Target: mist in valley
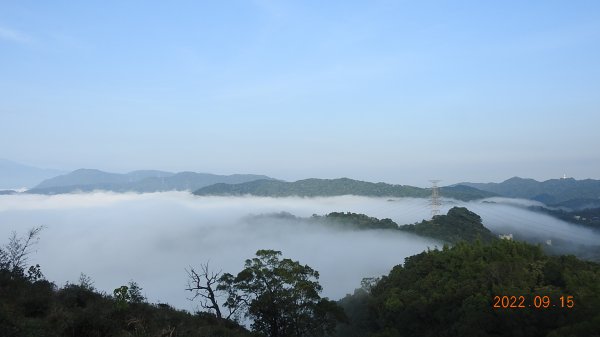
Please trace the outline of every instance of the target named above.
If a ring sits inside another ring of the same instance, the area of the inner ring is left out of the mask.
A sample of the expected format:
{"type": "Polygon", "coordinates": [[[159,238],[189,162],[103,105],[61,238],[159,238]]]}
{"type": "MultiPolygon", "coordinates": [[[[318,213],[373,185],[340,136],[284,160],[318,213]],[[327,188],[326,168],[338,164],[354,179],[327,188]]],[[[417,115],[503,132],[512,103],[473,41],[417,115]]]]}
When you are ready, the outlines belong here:
{"type": "MultiPolygon", "coordinates": [[[[390,218],[399,224],[414,223],[431,217],[428,199],[396,198],[373,198],[353,196],[318,198],[214,197],[198,197],[185,192],[126,194],[97,192],[84,194],[46,195],[18,195],[0,196],[0,235],[4,244],[12,230],[22,233],[35,226],[46,226],[31,258],[32,263],[39,263],[46,278],[61,286],[68,282],[76,283],[81,272],[90,276],[98,289],[111,293],[113,289],[132,280],[139,282],[150,302],[165,302],[179,308],[193,310],[198,305],[187,300],[185,267],[196,267],[208,261],[215,271],[236,273],[243,268],[244,260],[253,257],[257,249],[273,249],[282,251],[284,257],[300,261],[319,271],[324,296],[337,299],[359,287],[362,278],[387,274],[393,266],[403,262],[405,257],[442,245],[437,241],[401,232],[345,229],[319,224],[296,222],[276,217],[261,217],[259,222],[253,215],[287,212],[300,217],[337,212],[357,212],[380,218],[390,218]]],[[[463,202],[444,200],[443,213],[452,206],[464,206],[481,215],[486,226],[496,233],[511,233],[543,242],[549,239],[562,238],[574,244],[598,245],[600,234],[526,209],[527,202],[511,199],[491,199],[485,201],[463,202]]]]}

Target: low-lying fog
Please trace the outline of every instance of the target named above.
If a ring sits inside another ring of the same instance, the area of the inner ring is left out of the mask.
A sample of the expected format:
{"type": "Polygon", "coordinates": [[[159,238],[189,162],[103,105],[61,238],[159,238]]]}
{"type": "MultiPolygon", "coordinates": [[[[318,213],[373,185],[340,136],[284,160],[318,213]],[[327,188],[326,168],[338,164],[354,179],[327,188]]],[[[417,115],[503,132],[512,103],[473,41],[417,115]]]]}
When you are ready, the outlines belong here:
{"type": "MultiPolygon", "coordinates": [[[[247,220],[247,216],[284,211],[303,217],[337,211],[351,211],[381,218],[388,217],[400,224],[412,223],[431,217],[427,199],[372,198],[351,196],[320,198],[206,197],[199,197],[183,192],[162,193],[134,194],[96,193],[47,196],[39,195],[16,195],[0,196],[0,242],[4,244],[13,229],[22,235],[33,226],[45,225],[31,262],[40,264],[46,277],[61,286],[68,281],[76,284],[81,271],[91,277],[99,290],[109,291],[132,280],[138,282],[151,302],[165,302],[180,308],[192,310],[197,306],[187,300],[185,268],[209,261],[214,269],[235,273],[241,270],[245,259],[253,257],[257,249],[280,249],[284,256],[309,265],[320,272],[324,295],[337,300],[360,286],[361,278],[385,274],[406,257],[441,244],[436,241],[400,232],[339,230],[334,228],[294,223],[272,219],[259,224],[247,220]]],[[[523,208],[525,201],[497,199],[492,203],[479,201],[467,203],[446,200],[443,212],[455,205],[463,205],[482,216],[487,227],[498,233],[517,233],[544,241],[551,237],[562,237],[580,244],[599,244],[599,234],[523,208]]]]}

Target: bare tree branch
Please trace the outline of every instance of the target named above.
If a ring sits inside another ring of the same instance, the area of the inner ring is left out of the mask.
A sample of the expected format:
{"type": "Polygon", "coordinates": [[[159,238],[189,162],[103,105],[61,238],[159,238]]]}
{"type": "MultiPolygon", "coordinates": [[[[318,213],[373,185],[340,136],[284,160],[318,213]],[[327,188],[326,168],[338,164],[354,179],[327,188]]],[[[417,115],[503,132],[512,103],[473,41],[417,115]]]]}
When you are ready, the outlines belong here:
{"type": "Polygon", "coordinates": [[[194,295],[191,300],[198,298],[202,298],[200,304],[204,309],[214,310],[216,316],[220,319],[223,317],[217,300],[216,289],[222,272],[220,271],[216,272],[210,271],[208,262],[200,265],[200,270],[198,271],[191,267],[186,271],[188,275],[188,287],[185,289],[194,293],[194,295]]]}

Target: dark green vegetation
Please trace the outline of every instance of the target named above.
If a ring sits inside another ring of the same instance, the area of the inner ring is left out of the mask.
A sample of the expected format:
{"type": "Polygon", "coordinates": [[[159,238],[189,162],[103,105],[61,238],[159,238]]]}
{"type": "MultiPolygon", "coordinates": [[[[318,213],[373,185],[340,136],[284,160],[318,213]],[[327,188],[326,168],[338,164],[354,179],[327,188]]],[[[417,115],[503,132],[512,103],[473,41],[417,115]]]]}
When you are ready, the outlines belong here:
{"type": "Polygon", "coordinates": [[[392,230],[399,230],[444,241],[448,243],[455,243],[461,241],[472,241],[479,240],[488,242],[497,238],[488,229],[484,227],[479,216],[463,207],[454,207],[448,211],[447,215],[438,215],[432,220],[424,220],[418,224],[400,226],[392,220],[387,218],[380,219],[362,214],[347,212],[333,212],[323,216],[315,215],[309,218],[304,218],[298,217],[286,212],[256,216],[249,219],[250,221],[257,222],[263,221],[269,219],[275,219],[314,224],[321,224],[329,226],[335,226],[341,229],[348,229],[371,230],[375,229],[392,230]]]}
{"type": "MultiPolygon", "coordinates": [[[[422,198],[431,196],[431,190],[405,185],[395,185],[383,183],[373,183],[343,178],[338,179],[307,179],[294,182],[287,182],[275,180],[259,180],[238,184],[227,184],[223,183],[205,187],[193,192],[197,195],[248,195],[274,197],[281,197],[294,196],[307,197],[353,195],[376,197],[413,197],[422,198]]],[[[443,196],[463,200],[474,200],[494,196],[495,194],[464,186],[440,188],[443,196]]]]}
{"type": "Polygon", "coordinates": [[[68,284],[59,289],[54,283],[45,280],[38,265],[29,267],[25,272],[28,255],[40,229],[33,229],[26,237],[20,238],[13,234],[8,244],[0,249],[0,337],[81,336],[232,336],[252,336],[249,332],[232,321],[218,320],[213,316],[205,313],[192,314],[174,309],[166,304],[149,304],[141,294],[141,288],[134,282],[116,289],[113,296],[95,291],[92,281],[82,275],[79,284],[68,284]]]}
{"type": "Polygon", "coordinates": [[[59,289],[51,282],[44,280],[34,280],[0,271],[0,336],[30,336],[34,337],[43,336],[251,336],[244,328],[228,321],[217,321],[213,316],[200,313],[195,315],[172,308],[165,304],[156,304],[123,302],[116,298],[79,285],[70,284],[59,289]]]}
{"type": "MultiPolygon", "coordinates": [[[[448,243],[456,243],[462,241],[472,242],[478,240],[486,243],[498,238],[483,225],[480,217],[476,214],[463,207],[454,207],[445,215],[439,215],[431,220],[424,220],[418,223],[400,226],[391,219],[379,219],[362,214],[347,212],[334,212],[323,216],[315,215],[308,218],[297,217],[287,212],[260,215],[248,217],[246,220],[257,225],[274,220],[307,225],[318,225],[331,226],[341,230],[398,230],[408,232],[416,235],[428,237],[448,243]]],[[[550,245],[545,244],[546,240],[539,237],[526,237],[515,234],[515,239],[535,244],[542,243],[545,252],[552,255],[572,254],[583,260],[600,262],[600,246],[577,244],[559,237],[553,237],[550,245]]]]}
{"type": "Polygon", "coordinates": [[[333,212],[323,216],[314,216],[310,219],[321,223],[337,225],[341,226],[366,230],[373,229],[386,229],[397,230],[398,226],[395,222],[388,218],[382,219],[381,220],[374,217],[370,217],[366,215],[348,212],[333,212]]]}
{"type": "Polygon", "coordinates": [[[436,216],[431,220],[425,220],[419,223],[412,225],[404,225],[399,227],[400,230],[410,232],[418,235],[430,237],[452,243],[456,243],[462,241],[470,241],[480,240],[484,242],[489,242],[496,239],[489,229],[483,226],[482,221],[480,216],[463,207],[454,207],[448,211],[447,215],[440,215],[436,216]]]}
{"type": "Polygon", "coordinates": [[[305,218],[299,217],[287,212],[264,214],[247,216],[245,220],[250,223],[258,225],[275,220],[276,221],[283,221],[294,224],[315,225],[322,225],[343,230],[362,230],[379,229],[398,230],[398,225],[390,219],[378,219],[364,214],[348,212],[334,212],[324,215],[313,214],[310,218],[305,218]]]}
{"type": "Polygon", "coordinates": [[[280,337],[321,336],[333,333],[338,323],[346,320],[343,311],[335,302],[320,297],[321,287],[318,281],[319,273],[310,267],[288,259],[281,259],[281,251],[259,250],[255,258],[246,260],[244,269],[236,275],[209,272],[207,263],[199,273],[192,269],[189,273],[190,279],[188,290],[195,293],[195,299],[200,298],[202,307],[212,312],[201,312],[194,315],[173,309],[166,304],[148,304],[141,289],[134,281],[114,289],[112,296],[95,290],[92,281],[83,274],[78,285],[68,284],[60,289],[44,278],[39,265],[32,266],[25,272],[28,257],[41,229],[36,227],[25,237],[20,238],[13,234],[8,244],[0,249],[0,336],[220,336],[257,336],[280,337]],[[235,322],[242,316],[251,319],[253,334],[235,322]],[[220,305],[219,298],[226,298],[220,305]]]}
{"type": "Polygon", "coordinates": [[[319,273],[310,267],[288,259],[280,259],[281,252],[270,250],[258,250],[255,258],[246,260],[244,269],[235,276],[225,273],[220,277],[217,289],[227,294],[225,305],[230,311],[240,308],[248,318],[252,319],[252,330],[261,334],[271,337],[323,336],[332,333],[335,329],[337,323],[346,319],[343,311],[336,303],[325,298],[321,298],[319,294],[322,289],[318,281],[319,273]]]}
{"type": "Polygon", "coordinates": [[[117,192],[146,192],[194,190],[217,183],[229,183],[233,184],[242,183],[259,179],[272,179],[262,175],[232,175],[226,176],[202,173],[186,172],[174,173],[158,171],[135,171],[125,174],[118,174],[89,169],[80,169],[73,172],[46,180],[26,192],[28,193],[47,194],[54,194],[69,193],[79,191],[87,192],[97,190],[103,190],[117,192]]]}
{"type": "Polygon", "coordinates": [[[398,225],[390,219],[379,219],[362,214],[349,212],[333,212],[322,216],[314,214],[309,218],[297,217],[290,213],[286,212],[281,212],[279,213],[273,213],[250,216],[246,218],[247,221],[258,224],[270,220],[283,220],[295,223],[312,224],[320,224],[330,226],[334,226],[340,229],[357,229],[361,230],[378,229],[385,229],[398,230],[398,225]]]}
{"type": "Polygon", "coordinates": [[[379,280],[366,281],[363,288],[339,301],[349,319],[349,323],[338,326],[338,336],[350,337],[357,336],[518,336],[600,336],[600,265],[579,260],[572,256],[551,257],[544,254],[539,247],[509,240],[494,240],[491,244],[461,242],[450,248],[430,251],[406,258],[404,265],[394,267],[390,273],[379,280]],[[526,308],[493,309],[495,295],[502,296],[524,296],[526,308]],[[534,295],[549,296],[554,307],[535,309],[533,302],[534,295]],[[574,308],[561,308],[560,296],[574,296],[574,308]]]}
{"type": "Polygon", "coordinates": [[[407,197],[424,197],[429,194],[426,190],[410,186],[396,185],[358,181],[346,178],[339,179],[308,179],[292,182],[260,180],[241,184],[217,184],[200,189],[193,193],[200,195],[250,195],[276,197],[297,196],[306,197],[347,195],[384,196],[407,197]]]}
{"type": "Polygon", "coordinates": [[[468,186],[500,195],[505,197],[530,199],[539,201],[549,205],[556,205],[574,200],[579,200],[579,202],[587,203],[591,200],[600,200],[600,180],[587,179],[585,180],[576,180],[571,178],[563,179],[554,179],[541,182],[531,179],[525,179],[517,177],[513,177],[501,183],[461,183],[460,185],[468,186]]]}
{"type": "Polygon", "coordinates": [[[147,304],[140,288],[134,281],[117,288],[111,295],[97,292],[89,279],[83,276],[78,284],[69,284],[59,289],[44,278],[38,265],[27,268],[27,258],[40,230],[35,228],[25,237],[12,236],[8,244],[0,248],[0,336],[293,336],[423,336],[600,336],[600,265],[580,260],[572,256],[547,256],[540,247],[510,240],[494,240],[486,235],[479,216],[463,208],[453,208],[448,213],[418,224],[400,227],[388,219],[378,219],[355,213],[336,213],[308,218],[297,218],[285,212],[277,216],[298,221],[316,221],[347,228],[421,231],[455,244],[406,258],[404,265],[398,265],[386,276],[364,280],[361,288],[336,303],[320,297],[319,272],[306,265],[282,257],[279,251],[259,250],[254,258],[246,260],[243,270],[236,274],[211,273],[206,265],[198,272],[191,270],[188,289],[208,312],[192,314],[174,309],[165,304],[147,304]],[[493,308],[495,296],[523,296],[525,308],[493,308]],[[554,306],[534,308],[535,295],[548,296],[554,306]],[[234,318],[246,317],[252,321],[252,333],[235,323],[234,318]],[[574,308],[565,307],[569,296],[574,300],[574,308]]]}

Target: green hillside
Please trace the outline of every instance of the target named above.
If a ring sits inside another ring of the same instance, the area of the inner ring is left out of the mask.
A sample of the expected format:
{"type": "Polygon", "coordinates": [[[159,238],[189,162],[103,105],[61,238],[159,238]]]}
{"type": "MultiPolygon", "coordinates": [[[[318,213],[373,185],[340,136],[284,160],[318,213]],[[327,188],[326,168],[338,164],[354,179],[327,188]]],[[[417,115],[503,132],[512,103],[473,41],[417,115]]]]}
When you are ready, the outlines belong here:
{"type": "Polygon", "coordinates": [[[212,316],[203,314],[197,315],[174,309],[166,304],[152,304],[133,301],[121,302],[113,297],[98,292],[88,285],[72,284],[59,288],[53,283],[42,279],[38,280],[12,274],[0,269],[0,336],[6,337],[77,336],[198,336],[252,336],[245,329],[231,322],[217,322],[212,316]]]}
{"type": "Polygon", "coordinates": [[[418,235],[430,237],[452,243],[456,243],[462,241],[471,241],[480,240],[487,242],[494,240],[496,237],[492,234],[490,230],[483,226],[480,216],[463,207],[454,207],[448,211],[447,215],[440,215],[436,216],[431,220],[425,220],[419,223],[412,225],[404,225],[399,227],[400,230],[410,232],[418,235]]]}
{"type": "Polygon", "coordinates": [[[449,243],[456,243],[462,241],[471,241],[480,240],[486,242],[496,239],[495,235],[483,225],[479,216],[465,208],[459,207],[454,207],[445,215],[439,215],[431,220],[425,220],[416,224],[399,226],[396,222],[388,218],[380,219],[363,214],[350,212],[334,212],[324,215],[314,215],[308,218],[298,217],[286,212],[249,216],[245,220],[258,224],[267,220],[281,220],[307,224],[318,224],[328,226],[334,226],[340,229],[379,230],[386,230],[403,231],[443,241],[449,243]]]}
{"type": "Polygon", "coordinates": [[[378,280],[365,280],[363,288],[339,301],[349,318],[349,324],[339,325],[337,337],[426,336],[526,336],[530,337],[543,336],[553,337],[564,336],[600,336],[600,264],[585,262],[571,256],[546,256],[539,247],[509,240],[496,240],[490,244],[463,242],[442,250],[432,250],[406,258],[404,265],[395,266],[389,274],[378,280]],[[496,296],[515,296],[514,305],[524,307],[506,308],[494,308],[496,296]]]}
{"type": "MultiPolygon", "coordinates": [[[[317,179],[313,178],[291,182],[272,180],[259,180],[238,184],[217,184],[199,189],[193,193],[199,195],[248,195],[274,197],[283,197],[294,196],[307,197],[353,195],[376,197],[409,197],[422,198],[431,196],[431,190],[405,185],[395,185],[384,183],[375,183],[355,180],[347,178],[331,179],[317,179]]],[[[474,200],[494,196],[495,194],[464,186],[457,187],[445,187],[440,190],[444,197],[455,198],[461,200],[474,200]]]]}

